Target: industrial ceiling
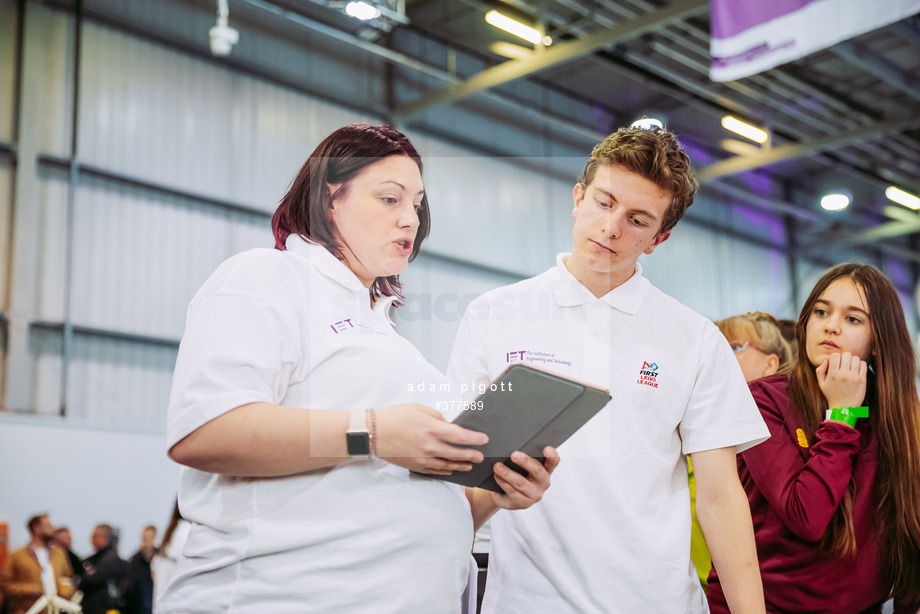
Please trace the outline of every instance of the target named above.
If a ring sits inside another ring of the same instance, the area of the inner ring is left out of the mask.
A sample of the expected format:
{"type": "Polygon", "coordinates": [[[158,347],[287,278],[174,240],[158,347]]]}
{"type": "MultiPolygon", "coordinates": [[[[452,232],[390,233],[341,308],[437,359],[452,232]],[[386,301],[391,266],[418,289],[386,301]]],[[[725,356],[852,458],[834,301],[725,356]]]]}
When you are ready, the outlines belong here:
{"type": "MultiPolygon", "coordinates": [[[[361,21],[344,14],[346,2],[338,0],[229,0],[231,24],[289,36],[306,35],[313,44],[349,50],[353,62],[365,56],[387,68],[391,86],[381,114],[400,126],[433,128],[440,114],[467,104],[517,123],[521,129],[551,134],[583,155],[605,134],[642,116],[658,116],[697,152],[695,161],[704,189],[783,217],[797,230],[797,241],[790,249],[808,255],[844,247],[869,249],[920,266],[920,213],[885,198],[888,185],[920,195],[920,17],[915,15],[738,81],[715,82],[710,79],[710,0],[378,0],[381,13],[375,20],[361,21]],[[551,36],[551,46],[531,45],[486,23],[484,14],[496,9],[551,36]],[[759,146],[722,128],[721,119],[727,113],[768,130],[769,142],[759,146]],[[845,211],[824,211],[817,203],[827,190],[847,190],[853,202],[845,211]]],[[[117,3],[85,0],[84,9],[102,16],[117,3]]],[[[214,0],[189,0],[186,4],[214,17],[214,0]]],[[[441,127],[459,139],[476,131],[468,126],[441,127]]],[[[510,144],[507,150],[483,149],[503,156],[529,155],[510,144]]],[[[466,139],[475,146],[477,136],[466,139]]]]}

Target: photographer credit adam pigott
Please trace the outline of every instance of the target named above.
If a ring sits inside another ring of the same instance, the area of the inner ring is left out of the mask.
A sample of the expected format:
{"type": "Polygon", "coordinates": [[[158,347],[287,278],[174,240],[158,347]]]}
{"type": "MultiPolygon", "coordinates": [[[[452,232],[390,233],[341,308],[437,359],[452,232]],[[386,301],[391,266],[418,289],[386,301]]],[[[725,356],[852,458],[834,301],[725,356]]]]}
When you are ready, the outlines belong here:
{"type": "MultiPolygon", "coordinates": [[[[485,393],[487,390],[492,392],[503,391],[511,392],[512,388],[513,382],[506,382],[502,381],[489,384],[485,384],[465,383],[460,385],[460,390],[461,394],[477,390],[479,395],[485,393]]],[[[448,383],[430,384],[423,381],[415,384],[407,384],[407,392],[442,392],[449,393],[453,391],[452,385],[448,383]]]]}

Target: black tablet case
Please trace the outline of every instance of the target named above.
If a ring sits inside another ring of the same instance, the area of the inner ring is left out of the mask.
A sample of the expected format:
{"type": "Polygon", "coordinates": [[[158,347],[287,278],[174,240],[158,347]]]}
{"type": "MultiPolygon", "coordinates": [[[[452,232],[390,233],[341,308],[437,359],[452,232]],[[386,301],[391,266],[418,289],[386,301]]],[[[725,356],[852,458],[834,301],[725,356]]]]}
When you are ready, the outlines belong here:
{"type": "Polygon", "coordinates": [[[527,472],[510,460],[511,453],[517,450],[542,461],[544,446],[559,446],[607,404],[611,398],[608,392],[554,373],[531,367],[522,363],[515,363],[508,367],[476,401],[482,401],[482,409],[469,409],[462,413],[452,422],[468,429],[483,432],[489,435],[489,442],[482,446],[471,446],[485,455],[484,462],[474,464],[470,471],[455,471],[450,475],[432,475],[428,476],[466,486],[482,488],[497,492],[503,492],[495,480],[492,468],[495,462],[501,462],[524,476],[527,472]]]}

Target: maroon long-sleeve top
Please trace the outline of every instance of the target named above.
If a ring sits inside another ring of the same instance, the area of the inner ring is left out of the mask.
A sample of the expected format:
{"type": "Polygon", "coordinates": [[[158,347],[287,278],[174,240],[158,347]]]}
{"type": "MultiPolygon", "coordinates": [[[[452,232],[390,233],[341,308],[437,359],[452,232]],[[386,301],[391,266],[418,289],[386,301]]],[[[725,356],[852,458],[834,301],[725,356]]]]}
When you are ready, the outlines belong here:
{"type": "MultiPolygon", "coordinates": [[[[750,383],[751,390],[771,434],[768,440],[742,453],[738,461],[740,479],[750,502],[759,562],[768,613],[848,614],[880,612],[890,592],[890,584],[883,580],[875,514],[877,502],[873,486],[876,470],[877,444],[868,419],[859,420],[855,428],[833,421],[823,421],[810,445],[793,413],[788,391],[788,375],[774,375],[750,383]],[[823,553],[818,544],[843,497],[851,477],[855,477],[856,487],[853,510],[857,549],[855,558],[837,557],[823,553]]],[[[729,612],[715,568],[710,576],[707,594],[713,614],[729,612]]]]}

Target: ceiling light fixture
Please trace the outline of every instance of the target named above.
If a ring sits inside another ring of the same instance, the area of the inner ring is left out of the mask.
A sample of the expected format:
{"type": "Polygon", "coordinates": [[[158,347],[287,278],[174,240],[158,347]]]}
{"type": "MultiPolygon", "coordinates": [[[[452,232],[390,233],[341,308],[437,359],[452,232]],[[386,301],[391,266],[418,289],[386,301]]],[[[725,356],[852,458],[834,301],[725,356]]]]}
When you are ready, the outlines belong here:
{"type": "Polygon", "coordinates": [[[377,7],[362,1],[351,1],[346,4],[345,9],[346,14],[357,19],[364,21],[372,20],[377,18],[381,15],[381,11],[377,7]]]}
{"type": "Polygon", "coordinates": [[[916,210],[920,210],[920,197],[909,193],[894,186],[889,186],[885,191],[885,196],[890,200],[909,208],[916,210]]]}
{"type": "Polygon", "coordinates": [[[826,210],[833,211],[837,211],[847,208],[851,201],[850,198],[847,194],[839,193],[831,193],[833,194],[828,194],[823,197],[820,202],[821,206],[826,210]]]}
{"type": "Polygon", "coordinates": [[[529,42],[534,45],[542,44],[547,46],[552,44],[552,39],[548,36],[543,36],[539,31],[513,19],[504,15],[496,10],[491,10],[485,14],[485,21],[491,25],[529,42]]]}
{"type": "Polygon", "coordinates": [[[763,144],[768,140],[768,135],[766,131],[746,123],[732,116],[728,115],[722,118],[721,123],[724,128],[751,140],[763,144]]]}
{"type": "Polygon", "coordinates": [[[643,117],[632,122],[630,126],[632,128],[637,128],[647,130],[656,127],[660,129],[664,129],[664,125],[662,121],[656,118],[643,117]]]}
{"type": "Polygon", "coordinates": [[[229,13],[227,0],[218,0],[217,5],[217,24],[209,30],[210,46],[212,54],[217,57],[223,57],[229,55],[233,46],[239,42],[239,32],[235,29],[229,26],[229,13]]]}

